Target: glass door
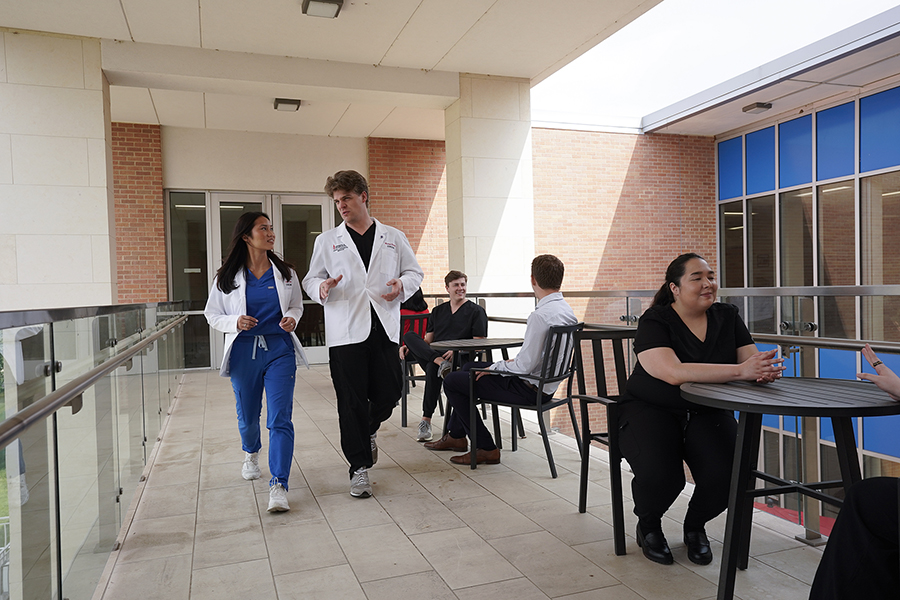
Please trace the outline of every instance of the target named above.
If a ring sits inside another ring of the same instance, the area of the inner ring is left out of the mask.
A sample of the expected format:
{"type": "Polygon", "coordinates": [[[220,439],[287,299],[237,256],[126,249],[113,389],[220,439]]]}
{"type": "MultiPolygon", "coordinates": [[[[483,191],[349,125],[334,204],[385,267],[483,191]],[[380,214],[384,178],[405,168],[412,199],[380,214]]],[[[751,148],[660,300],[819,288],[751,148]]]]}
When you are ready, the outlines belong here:
{"type": "MultiPolygon", "coordinates": [[[[293,264],[301,280],[307,273],[316,237],[324,231],[333,227],[334,219],[333,202],[323,194],[311,195],[273,195],[273,215],[275,230],[280,233],[276,238],[276,251],[280,253],[288,263],[293,264]]],[[[316,302],[312,301],[304,291],[304,313],[297,327],[296,332],[310,362],[320,364],[328,362],[324,322],[324,307],[316,302]]]]}

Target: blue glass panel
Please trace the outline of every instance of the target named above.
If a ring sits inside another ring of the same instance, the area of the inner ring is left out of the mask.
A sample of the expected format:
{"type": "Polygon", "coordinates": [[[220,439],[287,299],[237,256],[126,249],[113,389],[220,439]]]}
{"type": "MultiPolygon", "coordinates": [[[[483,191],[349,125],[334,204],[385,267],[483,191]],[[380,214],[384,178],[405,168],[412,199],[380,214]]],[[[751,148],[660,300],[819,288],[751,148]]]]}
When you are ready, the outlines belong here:
{"type": "MultiPolygon", "coordinates": [[[[835,442],[835,439],[832,422],[831,418],[820,418],[820,439],[828,441],[835,442]]],[[[854,416],[852,419],[852,427],[854,432],[858,432],[858,419],[854,416]]]]}
{"type": "MultiPolygon", "coordinates": [[[[900,428],[900,415],[895,416],[877,417],[864,417],[863,422],[863,449],[900,458],[900,436],[896,435],[900,428]]],[[[895,372],[900,372],[900,356],[888,354],[879,353],[879,358],[890,368],[895,372]]],[[[863,359],[863,372],[873,373],[874,369],[863,359]]]]}
{"type": "Polygon", "coordinates": [[[790,416],[784,416],[783,421],[783,430],[787,432],[797,433],[798,429],[798,426],[800,426],[800,417],[790,416]]]}
{"type": "Polygon", "coordinates": [[[900,87],[860,99],[860,171],[867,171],[900,165],[900,146],[897,142],[900,137],[900,87]]]}
{"type": "Polygon", "coordinates": [[[856,355],[856,351],[825,349],[819,349],[819,377],[833,379],[846,379],[855,380],[857,371],[856,355]]]}
{"type": "Polygon", "coordinates": [[[742,138],[738,137],[718,143],[718,171],[719,199],[727,199],[741,196],[743,191],[742,164],[742,138]]]}
{"type": "Polygon", "coordinates": [[[746,177],[747,195],[762,192],[775,190],[775,126],[751,133],[746,135],[746,177]]]}
{"type": "Polygon", "coordinates": [[[779,179],[781,188],[808,183],[812,182],[812,118],[810,114],[779,125],[779,179]]]}
{"type": "MultiPolygon", "coordinates": [[[[857,371],[856,352],[852,351],[825,349],[819,349],[819,377],[822,378],[855,380],[857,371]]],[[[820,419],[820,437],[824,440],[835,442],[831,418],[820,419]]],[[[855,417],[852,424],[856,432],[857,424],[855,417]]]]}
{"type": "Polygon", "coordinates": [[[850,175],[854,174],[854,130],[855,106],[853,102],[818,112],[816,116],[816,141],[817,179],[821,180],[850,175]]]}
{"type": "Polygon", "coordinates": [[[900,427],[900,415],[880,417],[864,417],[863,422],[863,449],[900,458],[900,436],[897,436],[897,432],[900,427]]]}
{"type": "Polygon", "coordinates": [[[778,415],[772,415],[764,414],[762,420],[762,426],[778,429],[780,425],[778,415]]]}

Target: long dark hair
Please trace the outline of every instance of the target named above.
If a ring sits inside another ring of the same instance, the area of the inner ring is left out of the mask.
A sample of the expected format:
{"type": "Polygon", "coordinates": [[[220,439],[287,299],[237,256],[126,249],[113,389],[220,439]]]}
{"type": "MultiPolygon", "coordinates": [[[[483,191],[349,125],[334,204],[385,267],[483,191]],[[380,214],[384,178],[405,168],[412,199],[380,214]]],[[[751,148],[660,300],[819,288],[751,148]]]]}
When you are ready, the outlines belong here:
{"type": "MultiPolygon", "coordinates": [[[[246,243],[243,239],[244,235],[252,236],[252,230],[258,218],[263,217],[270,220],[267,214],[260,212],[245,212],[239,218],[234,228],[230,244],[222,266],[216,273],[217,281],[217,287],[226,294],[237,288],[234,280],[238,272],[246,267],[249,254],[246,243]]],[[[267,254],[286,282],[291,280],[291,270],[293,266],[276,255],[273,251],[269,250],[267,254]]]]}
{"type": "Polygon", "coordinates": [[[665,276],[665,281],[655,295],[651,306],[655,306],[659,305],[664,306],[674,303],[674,296],[670,288],[671,283],[679,286],[681,278],[684,276],[687,262],[693,259],[698,259],[705,260],[703,257],[695,253],[686,253],[679,256],[668,265],[665,276]]]}

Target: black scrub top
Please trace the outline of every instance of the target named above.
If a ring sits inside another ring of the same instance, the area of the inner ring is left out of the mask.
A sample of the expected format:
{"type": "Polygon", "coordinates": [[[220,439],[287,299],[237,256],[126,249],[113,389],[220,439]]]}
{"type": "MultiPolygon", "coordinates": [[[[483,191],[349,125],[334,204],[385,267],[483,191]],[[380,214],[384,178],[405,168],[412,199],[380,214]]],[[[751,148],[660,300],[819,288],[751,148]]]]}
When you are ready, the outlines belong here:
{"type": "MultiPolygon", "coordinates": [[[[707,332],[705,341],[699,340],[681,319],[671,305],[650,307],[641,317],[634,341],[634,350],[636,354],[653,348],[670,347],[682,363],[737,364],[737,349],[754,342],[735,305],[715,302],[707,311],[707,332]]],[[[707,409],[682,398],[679,386],[669,384],[648,374],[638,360],[635,370],[629,378],[622,401],[642,400],[666,409],[703,411],[707,409]]]]}

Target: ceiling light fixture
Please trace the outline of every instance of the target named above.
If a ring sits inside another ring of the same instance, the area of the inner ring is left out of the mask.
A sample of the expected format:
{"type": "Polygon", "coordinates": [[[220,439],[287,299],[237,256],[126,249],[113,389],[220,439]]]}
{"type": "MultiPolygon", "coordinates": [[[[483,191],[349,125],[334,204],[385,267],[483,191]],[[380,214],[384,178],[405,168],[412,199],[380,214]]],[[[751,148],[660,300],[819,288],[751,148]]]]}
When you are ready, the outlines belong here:
{"type": "Polygon", "coordinates": [[[302,11],[304,15],[327,18],[336,18],[342,8],[343,0],[302,0],[302,11]]]}
{"type": "Polygon", "coordinates": [[[276,98],[274,101],[274,106],[275,110],[280,111],[287,111],[291,112],[296,111],[300,108],[301,104],[301,99],[294,99],[276,98]]]}
{"type": "Polygon", "coordinates": [[[772,108],[772,104],[763,102],[756,102],[741,108],[744,113],[754,114],[758,114],[766,111],[772,108]]]}

